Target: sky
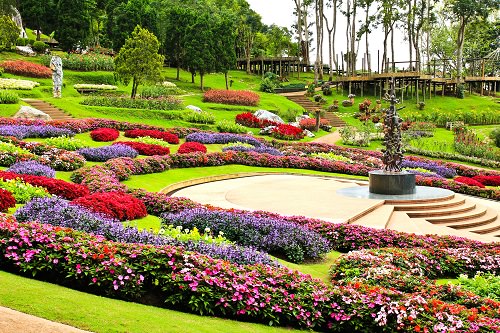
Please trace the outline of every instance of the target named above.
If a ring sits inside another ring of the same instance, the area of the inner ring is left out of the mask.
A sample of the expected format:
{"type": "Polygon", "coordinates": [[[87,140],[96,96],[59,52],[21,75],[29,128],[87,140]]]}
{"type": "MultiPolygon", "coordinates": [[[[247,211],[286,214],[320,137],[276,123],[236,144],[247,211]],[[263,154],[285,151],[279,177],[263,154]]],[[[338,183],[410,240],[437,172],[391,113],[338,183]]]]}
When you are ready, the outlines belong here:
{"type": "MultiPolygon", "coordinates": [[[[293,15],[294,7],[294,0],[247,0],[253,10],[261,15],[263,23],[269,25],[273,24],[290,28],[297,18],[293,15]]],[[[383,33],[380,29],[370,33],[369,42],[369,47],[371,55],[372,65],[372,70],[377,70],[377,50],[380,50],[380,57],[382,57],[383,49],[383,33]]],[[[346,21],[342,14],[338,11],[337,16],[337,30],[335,46],[340,58],[340,51],[346,52],[346,42],[345,31],[346,21]]],[[[403,33],[396,30],[395,39],[395,61],[409,61],[408,43],[403,40],[403,33]]],[[[325,27],[325,34],[323,54],[324,63],[328,63],[328,40],[327,42],[328,33],[325,27]]],[[[357,68],[361,69],[361,55],[365,53],[365,43],[363,38],[358,49],[358,64],[357,68]]],[[[329,19],[330,25],[332,21],[331,17],[332,13],[332,9],[325,9],[325,14],[329,19]]],[[[310,15],[310,21],[314,22],[314,16],[310,15]]],[[[312,61],[315,60],[315,50],[312,55],[312,61]]],[[[388,51],[390,54],[390,47],[388,51]]]]}

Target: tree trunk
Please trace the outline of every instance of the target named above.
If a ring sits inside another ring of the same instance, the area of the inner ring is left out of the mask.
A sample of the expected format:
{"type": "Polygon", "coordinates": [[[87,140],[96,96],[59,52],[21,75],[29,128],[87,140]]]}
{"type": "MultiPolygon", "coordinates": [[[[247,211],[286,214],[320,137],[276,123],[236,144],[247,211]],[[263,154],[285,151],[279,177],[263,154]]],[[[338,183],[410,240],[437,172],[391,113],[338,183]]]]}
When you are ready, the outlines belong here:
{"type": "Polygon", "coordinates": [[[204,73],[202,72],[200,72],[200,88],[202,92],[204,89],[204,83],[203,79],[204,77],[204,73]]]}
{"type": "Polygon", "coordinates": [[[180,79],[180,66],[178,61],[177,66],[176,80],[179,81],[180,79]]]}
{"type": "Polygon", "coordinates": [[[388,37],[390,32],[389,27],[386,23],[384,26],[384,33],[383,52],[383,56],[382,61],[381,72],[387,72],[388,67],[387,58],[387,43],[388,37]]]}
{"type": "MultiPolygon", "coordinates": [[[[298,44],[298,50],[299,64],[300,64],[300,59],[303,54],[302,50],[303,46],[302,23],[303,25],[302,18],[302,7],[301,0],[294,0],[296,8],[297,18],[297,24],[298,44]]],[[[298,77],[296,78],[300,79],[301,66],[299,65],[298,67],[298,77]]]]}
{"type": "Polygon", "coordinates": [[[346,53],[346,76],[351,76],[352,74],[350,70],[351,53],[350,50],[350,31],[351,25],[350,18],[351,20],[350,5],[351,5],[350,0],[346,0],[347,7],[347,11],[346,9],[347,17],[346,15],[347,20],[346,29],[346,44],[347,48],[346,53]]]}
{"type": "Polygon", "coordinates": [[[195,72],[191,72],[192,82],[190,83],[195,83],[195,77],[196,73],[195,72]]]}
{"type": "Polygon", "coordinates": [[[306,3],[303,3],[303,11],[302,16],[303,14],[304,34],[304,52],[303,56],[304,58],[304,62],[308,65],[310,64],[309,43],[309,30],[307,16],[308,14],[307,7],[306,3]]]}
{"type": "Polygon", "coordinates": [[[411,0],[407,0],[409,1],[407,2],[408,8],[407,27],[408,31],[409,51],[409,66],[408,70],[412,72],[413,60],[413,40],[412,40],[414,25],[415,16],[413,14],[412,5],[411,0]]]}
{"type": "Polygon", "coordinates": [[[226,72],[224,73],[225,79],[226,90],[229,90],[228,81],[228,73],[226,72]]]}
{"type": "Polygon", "coordinates": [[[456,62],[457,74],[457,82],[461,82],[462,80],[462,75],[463,65],[462,61],[463,55],[464,37],[466,24],[466,20],[462,17],[460,17],[459,29],[457,39],[457,58],[456,62]]]}
{"type": "Polygon", "coordinates": [[[351,45],[351,71],[353,75],[355,75],[356,69],[356,65],[357,51],[355,51],[356,33],[356,20],[357,4],[357,0],[353,0],[353,9],[352,18],[351,37],[351,41],[350,39],[351,45]]]}
{"type": "Polygon", "coordinates": [[[329,25],[327,17],[324,14],[324,18],[326,25],[328,33],[328,41],[329,49],[328,47],[329,53],[329,81],[332,81],[333,79],[333,53],[332,38],[333,28],[330,28],[329,25]]]}
{"type": "Polygon", "coordinates": [[[370,6],[368,3],[367,6],[365,16],[365,24],[366,28],[365,37],[365,48],[366,46],[365,54],[367,65],[368,74],[369,73],[371,73],[371,62],[369,58],[369,31],[368,27],[369,21],[369,12],[370,6]]]}
{"type": "Polygon", "coordinates": [[[138,83],[135,77],[133,79],[132,85],[131,98],[134,99],[136,98],[137,89],[138,85],[138,83]]]}
{"type": "Polygon", "coordinates": [[[392,60],[391,58],[392,64],[392,71],[395,72],[395,62],[394,64],[395,58],[394,41],[394,29],[392,26],[391,31],[391,50],[392,60]]]}
{"type": "Polygon", "coordinates": [[[337,23],[337,0],[333,0],[333,5],[332,3],[333,11],[333,20],[332,27],[333,31],[332,42],[332,52],[334,59],[335,67],[338,74],[338,62],[336,57],[335,48],[336,27],[337,23]]]}

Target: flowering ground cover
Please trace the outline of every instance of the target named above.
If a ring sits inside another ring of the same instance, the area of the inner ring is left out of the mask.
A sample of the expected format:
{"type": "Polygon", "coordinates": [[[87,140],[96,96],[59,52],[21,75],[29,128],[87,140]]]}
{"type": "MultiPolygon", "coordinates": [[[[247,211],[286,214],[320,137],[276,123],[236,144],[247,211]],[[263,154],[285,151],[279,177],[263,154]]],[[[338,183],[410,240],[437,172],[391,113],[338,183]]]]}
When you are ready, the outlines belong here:
{"type": "Polygon", "coordinates": [[[136,150],[126,145],[117,144],[115,145],[107,146],[95,148],[83,148],[76,151],[90,161],[96,161],[103,162],[114,158],[123,157],[129,157],[134,158],[139,154],[136,150]]]}
{"type": "Polygon", "coordinates": [[[256,106],[259,102],[260,96],[254,92],[248,91],[222,90],[213,89],[204,93],[203,100],[205,102],[219,103],[224,104],[237,105],[256,106]]]}
{"type": "Polygon", "coordinates": [[[52,76],[52,72],[51,69],[45,66],[26,61],[20,60],[13,61],[4,61],[0,66],[4,68],[5,72],[18,75],[39,78],[48,78],[52,76]]]}
{"type": "Polygon", "coordinates": [[[90,137],[91,135],[92,140],[97,141],[103,142],[107,142],[116,140],[119,136],[119,131],[113,128],[99,128],[90,132],[90,137]]]}

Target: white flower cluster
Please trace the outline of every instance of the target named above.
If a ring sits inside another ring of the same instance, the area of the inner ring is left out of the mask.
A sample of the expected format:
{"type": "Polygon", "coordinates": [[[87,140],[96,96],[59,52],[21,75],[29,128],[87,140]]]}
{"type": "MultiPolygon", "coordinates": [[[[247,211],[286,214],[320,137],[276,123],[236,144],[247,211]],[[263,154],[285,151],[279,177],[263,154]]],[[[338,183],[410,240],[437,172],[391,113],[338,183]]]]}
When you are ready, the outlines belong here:
{"type": "Polygon", "coordinates": [[[97,84],[77,84],[73,85],[74,89],[78,90],[82,89],[93,90],[115,90],[119,87],[113,85],[97,84]]]}
{"type": "Polygon", "coordinates": [[[41,85],[37,82],[28,80],[13,79],[5,78],[0,78],[0,89],[8,89],[27,90],[31,90],[35,87],[41,85]]]}

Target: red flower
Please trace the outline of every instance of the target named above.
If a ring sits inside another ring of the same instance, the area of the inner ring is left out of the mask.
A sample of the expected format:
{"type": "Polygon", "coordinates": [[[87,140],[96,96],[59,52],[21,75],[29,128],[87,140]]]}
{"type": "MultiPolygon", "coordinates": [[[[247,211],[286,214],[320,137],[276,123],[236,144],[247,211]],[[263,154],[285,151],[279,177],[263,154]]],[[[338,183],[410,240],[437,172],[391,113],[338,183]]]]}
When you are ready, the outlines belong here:
{"type": "Polygon", "coordinates": [[[90,135],[93,140],[96,141],[104,142],[108,142],[116,140],[119,136],[119,131],[113,128],[99,128],[92,131],[91,131],[90,135]]]}
{"type": "Polygon", "coordinates": [[[169,132],[167,132],[156,130],[146,130],[139,129],[135,130],[128,130],[124,132],[125,137],[135,138],[149,136],[149,137],[163,140],[171,144],[178,144],[179,140],[178,136],[169,132]]]}
{"type": "Polygon", "coordinates": [[[16,201],[12,194],[8,191],[0,188],[0,212],[4,212],[6,211],[10,208],[15,207],[16,201]]]}
{"type": "Polygon", "coordinates": [[[41,65],[26,61],[20,60],[15,60],[13,61],[4,61],[0,66],[4,68],[5,72],[17,75],[32,77],[41,78],[49,78],[52,76],[52,72],[50,68],[41,65]]]}
{"type": "Polygon", "coordinates": [[[195,152],[200,152],[205,153],[207,152],[207,148],[203,144],[196,142],[184,142],[179,148],[177,152],[179,154],[185,154],[195,152]]]}
{"type": "Polygon", "coordinates": [[[151,144],[149,144],[138,142],[127,141],[121,142],[122,141],[113,143],[113,145],[117,144],[126,145],[136,150],[139,154],[148,156],[159,155],[166,155],[170,154],[170,150],[168,147],[164,147],[159,145],[151,144]]]}
{"type": "Polygon", "coordinates": [[[104,193],[96,193],[83,197],[77,198],[71,202],[84,207],[85,207],[95,212],[98,212],[117,219],[121,221],[138,219],[146,216],[147,214],[145,204],[140,200],[128,194],[119,192],[108,192],[104,193]]]}
{"type": "Polygon", "coordinates": [[[240,105],[255,106],[259,103],[260,97],[259,95],[253,92],[249,91],[223,90],[218,90],[214,89],[208,91],[204,94],[203,101],[206,102],[219,103],[223,104],[240,105]]]}

